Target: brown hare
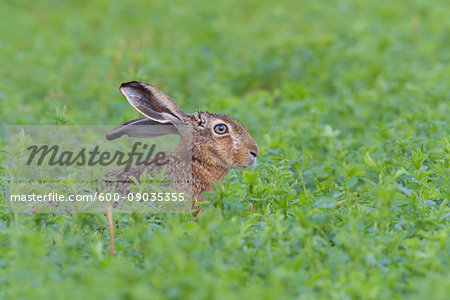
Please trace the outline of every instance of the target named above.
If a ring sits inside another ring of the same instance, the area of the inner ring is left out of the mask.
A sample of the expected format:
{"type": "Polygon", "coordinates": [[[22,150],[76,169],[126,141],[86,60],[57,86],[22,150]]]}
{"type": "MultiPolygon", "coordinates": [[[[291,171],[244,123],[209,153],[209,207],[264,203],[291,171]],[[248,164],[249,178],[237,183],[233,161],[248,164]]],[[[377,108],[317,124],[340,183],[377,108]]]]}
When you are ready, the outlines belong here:
{"type": "MultiPolygon", "coordinates": [[[[194,199],[192,205],[193,215],[196,216],[200,211],[200,207],[195,204],[206,200],[201,195],[205,192],[212,192],[212,185],[222,181],[230,168],[242,169],[255,164],[259,151],[257,143],[241,124],[229,116],[204,112],[198,112],[191,114],[184,112],[176,102],[151,84],[136,81],[124,82],[120,87],[120,91],[134,108],[146,117],[127,122],[109,132],[106,136],[110,141],[125,134],[136,137],[149,138],[160,136],[166,134],[180,134],[180,141],[178,146],[174,151],[165,153],[169,163],[164,166],[166,170],[165,177],[170,180],[170,188],[187,193],[190,198],[194,199]],[[151,126],[138,126],[140,125],[163,125],[155,132],[151,130],[151,126]]],[[[130,175],[138,179],[143,172],[152,173],[162,171],[162,166],[140,164],[132,167],[126,172],[124,168],[113,170],[104,176],[117,179],[106,183],[111,187],[114,187],[115,191],[124,194],[130,193],[128,187],[131,183],[130,175]]]]}

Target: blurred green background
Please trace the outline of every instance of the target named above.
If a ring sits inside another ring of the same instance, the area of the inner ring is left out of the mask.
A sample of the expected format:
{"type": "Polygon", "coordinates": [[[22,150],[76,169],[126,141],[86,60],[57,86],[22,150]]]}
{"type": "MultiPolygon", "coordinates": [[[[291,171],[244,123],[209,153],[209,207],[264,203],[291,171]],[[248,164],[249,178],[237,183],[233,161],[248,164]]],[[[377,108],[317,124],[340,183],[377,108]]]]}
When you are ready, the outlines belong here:
{"type": "MultiPolygon", "coordinates": [[[[79,298],[129,299],[134,298],[217,298],[384,299],[411,298],[444,299],[450,294],[449,177],[450,22],[448,1],[133,1],[4,1],[0,2],[0,72],[1,126],[8,124],[118,124],[139,116],[117,90],[122,81],[139,80],[154,84],[176,100],[188,112],[204,110],[232,115],[246,126],[260,146],[260,165],[246,171],[233,172],[211,197],[198,224],[188,216],[168,215],[116,215],[118,255],[108,256],[108,234],[104,215],[13,215],[5,213],[3,198],[0,207],[0,298],[79,298]],[[249,202],[257,211],[249,212],[249,202]]],[[[4,168],[0,179],[5,190],[4,168]]]]}

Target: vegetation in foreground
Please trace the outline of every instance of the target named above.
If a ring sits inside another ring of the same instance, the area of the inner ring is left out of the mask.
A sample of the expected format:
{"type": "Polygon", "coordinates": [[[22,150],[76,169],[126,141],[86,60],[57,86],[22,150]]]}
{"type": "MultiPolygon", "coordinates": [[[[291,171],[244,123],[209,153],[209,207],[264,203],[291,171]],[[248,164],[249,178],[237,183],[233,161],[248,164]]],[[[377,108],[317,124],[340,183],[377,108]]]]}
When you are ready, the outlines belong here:
{"type": "MultiPolygon", "coordinates": [[[[5,213],[3,198],[0,208],[0,298],[95,299],[166,298],[229,298],[384,299],[412,298],[445,299],[450,293],[449,184],[450,140],[448,134],[450,69],[448,1],[332,1],[326,2],[302,1],[265,2],[261,1],[194,1],[84,2],[41,1],[37,2],[3,1],[0,5],[0,78],[1,124],[119,124],[138,115],[118,93],[118,84],[130,80],[150,81],[175,98],[188,112],[200,109],[231,114],[246,126],[260,145],[259,165],[249,170],[233,172],[212,196],[197,224],[189,216],[128,214],[114,216],[120,225],[116,233],[117,255],[109,256],[106,216],[100,214],[48,215],[14,215],[5,213]]],[[[2,190],[6,185],[2,172],[2,190]]]]}

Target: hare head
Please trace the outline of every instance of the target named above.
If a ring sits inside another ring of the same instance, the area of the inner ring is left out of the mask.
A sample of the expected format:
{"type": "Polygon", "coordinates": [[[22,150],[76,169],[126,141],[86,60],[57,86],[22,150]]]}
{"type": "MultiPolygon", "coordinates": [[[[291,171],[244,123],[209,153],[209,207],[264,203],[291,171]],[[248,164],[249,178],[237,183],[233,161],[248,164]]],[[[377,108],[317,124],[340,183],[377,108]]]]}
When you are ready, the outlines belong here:
{"type": "Polygon", "coordinates": [[[191,114],[184,112],[176,102],[151,84],[135,81],[123,83],[120,87],[120,91],[134,108],[146,117],[127,122],[107,134],[107,139],[115,139],[124,134],[136,137],[149,138],[167,134],[177,134],[181,136],[180,145],[187,146],[192,153],[192,159],[200,162],[204,167],[225,169],[234,168],[242,169],[254,165],[259,152],[258,145],[245,128],[238,122],[229,116],[205,112],[198,112],[191,114]],[[134,130],[135,125],[161,125],[164,124],[169,125],[166,131],[156,133],[134,130]],[[189,134],[189,138],[185,137],[189,134]]]}

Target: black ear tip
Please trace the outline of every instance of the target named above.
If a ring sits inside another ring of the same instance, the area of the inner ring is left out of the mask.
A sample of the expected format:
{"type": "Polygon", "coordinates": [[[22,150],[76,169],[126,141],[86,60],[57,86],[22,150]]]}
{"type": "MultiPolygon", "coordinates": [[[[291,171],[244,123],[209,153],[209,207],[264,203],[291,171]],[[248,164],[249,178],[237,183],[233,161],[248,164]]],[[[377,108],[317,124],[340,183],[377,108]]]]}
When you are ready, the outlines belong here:
{"type": "Polygon", "coordinates": [[[142,83],[138,81],[127,81],[129,82],[124,82],[121,84],[119,89],[121,90],[123,88],[128,88],[132,87],[131,88],[135,87],[142,86],[142,83]]]}
{"type": "Polygon", "coordinates": [[[105,135],[106,139],[110,141],[113,140],[114,140],[122,136],[124,134],[122,133],[123,134],[118,134],[115,132],[110,132],[105,135]]]}

